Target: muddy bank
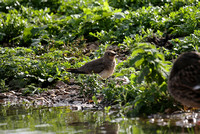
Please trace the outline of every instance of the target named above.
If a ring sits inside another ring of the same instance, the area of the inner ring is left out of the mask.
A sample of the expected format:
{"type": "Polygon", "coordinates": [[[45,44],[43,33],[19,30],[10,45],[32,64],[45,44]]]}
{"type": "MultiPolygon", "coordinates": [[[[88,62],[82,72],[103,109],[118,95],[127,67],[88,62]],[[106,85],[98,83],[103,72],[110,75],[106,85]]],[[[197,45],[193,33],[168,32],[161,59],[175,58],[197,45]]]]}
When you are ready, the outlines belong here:
{"type": "Polygon", "coordinates": [[[24,95],[22,90],[18,91],[10,91],[2,93],[0,93],[0,104],[5,105],[12,105],[23,104],[29,106],[46,106],[50,107],[63,106],[68,106],[73,110],[77,110],[97,108],[93,102],[93,101],[86,97],[82,95],[81,96],[80,88],[79,86],[74,84],[72,85],[65,84],[65,83],[61,81],[57,81],[57,82],[55,85],[54,89],[48,89],[48,90],[41,93],[29,95],[24,95]]]}

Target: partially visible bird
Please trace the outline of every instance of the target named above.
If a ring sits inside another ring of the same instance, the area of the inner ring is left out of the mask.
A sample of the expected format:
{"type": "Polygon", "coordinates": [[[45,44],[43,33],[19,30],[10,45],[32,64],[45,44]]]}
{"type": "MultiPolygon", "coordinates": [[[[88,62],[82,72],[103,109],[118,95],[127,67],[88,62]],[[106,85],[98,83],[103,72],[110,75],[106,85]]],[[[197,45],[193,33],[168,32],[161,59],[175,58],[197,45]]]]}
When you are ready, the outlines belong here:
{"type": "Polygon", "coordinates": [[[200,106],[200,53],[196,52],[188,52],[181,54],[176,60],[173,65],[169,78],[168,83],[168,88],[169,92],[172,96],[176,100],[184,105],[188,106],[189,107],[194,107],[199,108],[200,106]]]}
{"type": "Polygon", "coordinates": [[[116,55],[116,53],[115,52],[111,50],[107,50],[104,54],[104,56],[98,59],[96,59],[87,63],[79,68],[77,69],[67,69],[68,72],[82,74],[89,74],[96,73],[100,75],[103,79],[105,79],[111,76],[113,73],[115,69],[116,63],[115,59],[116,55]]]}

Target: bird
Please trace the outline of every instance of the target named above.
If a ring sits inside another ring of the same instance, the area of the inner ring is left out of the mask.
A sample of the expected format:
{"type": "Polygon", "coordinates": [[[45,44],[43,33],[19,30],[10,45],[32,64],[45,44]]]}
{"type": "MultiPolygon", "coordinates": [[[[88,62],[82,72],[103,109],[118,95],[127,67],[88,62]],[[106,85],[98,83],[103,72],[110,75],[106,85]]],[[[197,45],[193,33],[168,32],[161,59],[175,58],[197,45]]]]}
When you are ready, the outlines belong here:
{"type": "Polygon", "coordinates": [[[79,68],[76,69],[72,68],[65,70],[68,72],[82,74],[91,74],[93,73],[98,74],[102,77],[101,78],[105,79],[111,76],[114,72],[116,65],[116,63],[115,58],[117,54],[113,51],[112,50],[108,50],[104,53],[103,57],[93,60],[87,63],[79,68]]]}
{"type": "Polygon", "coordinates": [[[175,61],[173,65],[169,76],[168,83],[168,90],[172,97],[177,101],[181,103],[185,106],[189,107],[200,108],[200,53],[192,51],[193,52],[186,52],[180,55],[175,61]]]}

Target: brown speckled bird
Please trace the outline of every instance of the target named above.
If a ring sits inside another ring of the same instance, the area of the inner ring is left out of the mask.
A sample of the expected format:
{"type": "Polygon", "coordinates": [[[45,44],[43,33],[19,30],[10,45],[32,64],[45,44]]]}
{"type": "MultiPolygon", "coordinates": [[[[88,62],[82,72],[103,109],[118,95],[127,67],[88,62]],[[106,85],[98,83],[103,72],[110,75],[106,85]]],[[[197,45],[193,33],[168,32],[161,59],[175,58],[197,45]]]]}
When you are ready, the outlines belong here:
{"type": "Polygon", "coordinates": [[[111,50],[107,50],[104,54],[104,56],[100,58],[89,62],[77,69],[67,69],[68,72],[76,73],[81,74],[89,74],[96,73],[100,75],[103,79],[105,79],[111,76],[113,73],[115,69],[116,63],[115,58],[116,54],[115,52],[111,50]]]}
{"type": "Polygon", "coordinates": [[[169,92],[175,99],[176,100],[184,105],[188,106],[189,107],[194,107],[199,108],[200,106],[200,53],[196,52],[188,52],[181,54],[174,63],[174,64],[171,71],[168,82],[168,88],[169,92]]]}

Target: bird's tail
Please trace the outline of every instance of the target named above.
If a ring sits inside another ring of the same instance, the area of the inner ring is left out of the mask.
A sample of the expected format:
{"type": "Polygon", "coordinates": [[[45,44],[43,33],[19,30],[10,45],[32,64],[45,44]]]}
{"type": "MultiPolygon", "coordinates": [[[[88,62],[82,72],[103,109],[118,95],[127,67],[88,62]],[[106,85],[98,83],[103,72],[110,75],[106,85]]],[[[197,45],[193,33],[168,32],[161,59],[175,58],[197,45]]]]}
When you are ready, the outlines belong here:
{"type": "Polygon", "coordinates": [[[86,72],[78,70],[79,69],[66,69],[67,72],[76,73],[82,74],[86,74],[86,72]]]}

